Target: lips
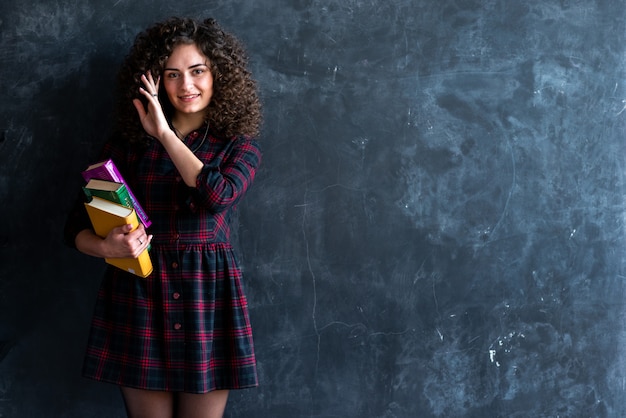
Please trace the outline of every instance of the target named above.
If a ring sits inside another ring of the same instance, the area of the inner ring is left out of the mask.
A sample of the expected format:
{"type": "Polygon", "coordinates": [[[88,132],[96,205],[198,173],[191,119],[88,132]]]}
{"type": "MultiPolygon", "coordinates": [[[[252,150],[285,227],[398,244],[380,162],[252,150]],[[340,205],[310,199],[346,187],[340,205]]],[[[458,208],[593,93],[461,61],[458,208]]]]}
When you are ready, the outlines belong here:
{"type": "Polygon", "coordinates": [[[187,95],[179,96],[179,99],[183,101],[190,101],[195,99],[201,96],[199,95],[201,94],[190,94],[192,95],[187,95]]]}

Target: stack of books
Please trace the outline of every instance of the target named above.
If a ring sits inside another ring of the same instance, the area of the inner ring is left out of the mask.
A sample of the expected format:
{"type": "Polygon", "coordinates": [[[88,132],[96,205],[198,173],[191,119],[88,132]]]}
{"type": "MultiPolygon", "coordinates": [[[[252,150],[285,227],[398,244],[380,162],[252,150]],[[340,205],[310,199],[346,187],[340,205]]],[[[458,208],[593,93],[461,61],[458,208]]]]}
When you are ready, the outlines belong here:
{"type": "MultiPolygon", "coordinates": [[[[150,220],[112,160],[110,159],[89,166],[81,173],[86,183],[83,190],[88,200],[85,205],[95,233],[104,239],[113,228],[129,224],[133,226],[132,230],[138,229],[140,221],[147,229],[151,224],[150,220]]],[[[152,272],[153,268],[147,247],[137,258],[104,258],[107,263],[141,277],[146,277],[152,272]]]]}

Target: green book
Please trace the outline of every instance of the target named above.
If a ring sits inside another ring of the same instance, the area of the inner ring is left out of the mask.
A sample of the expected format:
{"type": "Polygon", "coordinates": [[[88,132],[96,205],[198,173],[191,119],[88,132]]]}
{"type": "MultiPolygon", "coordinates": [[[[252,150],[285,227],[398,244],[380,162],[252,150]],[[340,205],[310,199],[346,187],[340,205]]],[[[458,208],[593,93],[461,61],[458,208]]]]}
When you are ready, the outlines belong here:
{"type": "Polygon", "coordinates": [[[89,180],[87,184],[83,188],[85,194],[90,202],[94,196],[113,202],[117,203],[128,208],[133,208],[132,200],[125,185],[121,183],[94,178],[89,180]]]}
{"type": "MultiPolygon", "coordinates": [[[[93,178],[88,181],[88,182],[83,188],[85,194],[90,202],[96,197],[119,204],[127,208],[136,209],[133,204],[133,201],[125,184],[123,183],[93,178]]],[[[151,250],[151,245],[148,245],[147,249],[151,250]]]]}

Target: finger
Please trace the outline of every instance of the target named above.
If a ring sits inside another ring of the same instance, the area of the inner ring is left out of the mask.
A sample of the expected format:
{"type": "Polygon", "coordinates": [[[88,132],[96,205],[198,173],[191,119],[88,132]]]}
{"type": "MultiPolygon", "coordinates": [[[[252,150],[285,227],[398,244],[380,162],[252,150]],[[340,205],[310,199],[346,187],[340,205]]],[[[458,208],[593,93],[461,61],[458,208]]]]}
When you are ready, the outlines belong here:
{"type": "Polygon", "coordinates": [[[158,85],[154,80],[151,73],[149,71],[146,76],[146,74],[142,74],[141,78],[143,83],[144,83],[145,87],[141,87],[152,97],[158,97],[158,85]]]}
{"type": "Polygon", "coordinates": [[[158,102],[158,93],[153,93],[144,87],[140,87],[140,93],[144,96],[149,100],[154,99],[158,102]]]}
{"type": "Polygon", "coordinates": [[[141,75],[142,82],[148,87],[150,87],[154,85],[154,82],[151,74],[149,71],[141,75]]]}
{"type": "Polygon", "coordinates": [[[132,225],[125,225],[117,227],[111,229],[107,235],[107,239],[111,238],[115,241],[119,241],[124,239],[125,236],[129,234],[131,229],[132,229],[132,225]]]}
{"type": "Polygon", "coordinates": [[[160,77],[159,76],[156,80],[150,71],[148,71],[147,75],[147,79],[149,82],[150,87],[152,88],[154,93],[158,93],[160,77]]]}
{"type": "Polygon", "coordinates": [[[149,235],[144,233],[145,234],[140,235],[137,237],[136,238],[139,242],[142,246],[143,245],[147,246],[151,241],[153,237],[153,235],[149,235]]]}
{"type": "Polygon", "coordinates": [[[133,228],[132,224],[127,224],[112,229],[112,232],[117,233],[115,234],[125,235],[129,234],[132,230],[133,228]]]}
{"type": "Polygon", "coordinates": [[[135,251],[137,256],[139,254],[149,247],[150,244],[153,237],[152,235],[143,235],[138,237],[137,237],[135,242],[136,244],[134,251],[135,251]]]}
{"type": "MultiPolygon", "coordinates": [[[[133,103],[138,113],[140,120],[142,120],[146,117],[147,113],[145,109],[144,110],[144,106],[139,99],[133,99],[133,103]]],[[[142,91],[143,94],[146,91],[142,91]]]]}

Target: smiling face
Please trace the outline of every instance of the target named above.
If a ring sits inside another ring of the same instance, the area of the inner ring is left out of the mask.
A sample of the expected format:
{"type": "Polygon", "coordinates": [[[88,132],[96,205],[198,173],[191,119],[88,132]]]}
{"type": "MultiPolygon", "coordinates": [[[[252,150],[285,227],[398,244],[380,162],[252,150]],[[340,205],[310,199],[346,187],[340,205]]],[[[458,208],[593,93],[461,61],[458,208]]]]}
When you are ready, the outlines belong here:
{"type": "Polygon", "coordinates": [[[211,99],[213,92],[213,77],[210,71],[208,58],[203,54],[195,44],[182,44],[175,47],[165,65],[162,77],[162,83],[168,97],[174,109],[174,119],[189,118],[204,118],[206,109],[211,99]]]}

